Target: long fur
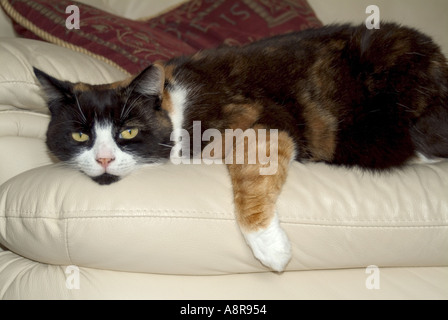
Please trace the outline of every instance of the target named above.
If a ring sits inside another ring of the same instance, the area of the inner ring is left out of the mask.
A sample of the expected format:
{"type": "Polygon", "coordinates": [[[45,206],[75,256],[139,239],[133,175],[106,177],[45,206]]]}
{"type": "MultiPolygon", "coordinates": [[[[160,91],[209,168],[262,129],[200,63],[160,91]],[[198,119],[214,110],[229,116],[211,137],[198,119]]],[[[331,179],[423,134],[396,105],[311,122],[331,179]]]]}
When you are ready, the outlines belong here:
{"type": "MultiPolygon", "coordinates": [[[[391,24],[382,24],[381,29],[368,30],[365,26],[336,25],[273,37],[240,47],[223,47],[154,64],[136,76],[117,83],[96,86],[82,83],[75,84],[58,80],[36,69],[35,73],[45,89],[52,117],[47,134],[47,146],[61,161],[70,162],[86,150],[105,147],[95,145],[95,123],[107,123],[112,138],[103,141],[113,141],[115,152],[131,155],[135,163],[157,163],[173,155],[171,148],[178,154],[182,146],[181,132],[194,136],[193,121],[201,121],[201,133],[214,128],[224,135],[226,129],[255,130],[278,130],[277,140],[258,141],[254,149],[266,151],[275,144],[279,169],[272,175],[260,176],[259,172],[266,164],[255,162],[227,163],[233,187],[236,218],[248,244],[261,262],[276,271],[283,271],[291,256],[289,240],[278,222],[275,204],[284,182],[291,161],[319,161],[334,165],[353,166],[371,170],[382,170],[398,167],[417,154],[429,159],[448,158],[448,67],[446,59],[429,37],[413,29],[391,24]],[[131,140],[122,140],[119,133],[127,128],[137,128],[139,133],[131,140]],[[73,132],[83,132],[92,138],[80,144],[69,137],[73,132]]],[[[102,175],[91,175],[94,180],[102,184],[114,183],[120,176],[111,173],[105,163],[116,163],[115,156],[90,162],[102,175]]],[[[209,141],[202,141],[201,148],[205,147],[209,141]]],[[[244,142],[248,148],[252,142],[244,142]]]]}

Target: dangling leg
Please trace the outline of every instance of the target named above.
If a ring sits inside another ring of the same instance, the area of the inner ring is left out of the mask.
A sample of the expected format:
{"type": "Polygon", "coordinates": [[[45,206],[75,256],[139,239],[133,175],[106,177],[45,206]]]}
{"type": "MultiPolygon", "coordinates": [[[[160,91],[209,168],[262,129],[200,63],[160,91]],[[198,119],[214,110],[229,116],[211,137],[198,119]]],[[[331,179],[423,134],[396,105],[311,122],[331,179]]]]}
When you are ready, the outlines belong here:
{"type": "Polygon", "coordinates": [[[289,240],[280,225],[275,207],[277,199],[287,176],[289,165],[294,156],[294,142],[286,132],[277,133],[267,132],[264,140],[259,134],[261,127],[248,130],[256,130],[257,141],[244,141],[244,163],[236,164],[238,147],[238,142],[233,149],[233,156],[230,160],[226,158],[227,166],[232,180],[236,217],[241,230],[248,244],[257,258],[265,265],[276,271],[283,271],[291,256],[289,240]],[[256,163],[250,164],[250,152],[257,152],[256,163]],[[261,161],[260,155],[266,155],[270,158],[268,163],[261,161]]]}

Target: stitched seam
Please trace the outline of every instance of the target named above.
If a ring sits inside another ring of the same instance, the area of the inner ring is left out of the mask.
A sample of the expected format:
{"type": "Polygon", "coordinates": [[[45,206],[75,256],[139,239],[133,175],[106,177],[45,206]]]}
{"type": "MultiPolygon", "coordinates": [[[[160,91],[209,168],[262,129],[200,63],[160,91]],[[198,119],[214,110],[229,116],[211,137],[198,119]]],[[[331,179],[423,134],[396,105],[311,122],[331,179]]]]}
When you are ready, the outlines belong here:
{"type": "Polygon", "coordinates": [[[25,115],[36,116],[42,118],[50,119],[50,115],[46,114],[39,113],[31,110],[17,109],[15,110],[6,110],[0,111],[0,116],[4,114],[16,114],[25,115]]]}
{"type": "Polygon", "coordinates": [[[195,217],[173,216],[145,216],[140,216],[112,216],[114,217],[106,216],[80,217],[65,217],[63,218],[45,217],[0,217],[0,219],[15,219],[19,220],[23,219],[23,220],[27,219],[42,220],[54,220],[58,221],[71,220],[80,220],[109,219],[113,220],[118,219],[173,219],[199,220],[235,220],[234,217],[227,217],[229,218],[221,217],[195,217]]]}
{"type": "MultiPolygon", "coordinates": [[[[237,221],[233,218],[221,218],[211,217],[213,218],[200,217],[162,216],[126,216],[104,217],[98,216],[100,217],[69,217],[63,218],[41,217],[0,217],[4,219],[33,219],[38,220],[43,219],[47,219],[63,221],[67,224],[69,220],[93,220],[108,219],[112,220],[127,219],[160,219],[160,218],[168,220],[172,219],[199,220],[233,221],[237,221]]],[[[404,225],[384,225],[380,226],[372,225],[355,225],[333,224],[305,223],[297,222],[293,222],[279,221],[283,225],[295,225],[308,226],[332,228],[368,228],[395,229],[400,228],[405,229],[416,229],[439,228],[448,228],[448,224],[432,225],[418,225],[414,226],[404,225]]],[[[444,223],[443,221],[438,223],[444,223]]]]}
{"type": "MultiPolygon", "coordinates": [[[[407,220],[365,220],[367,219],[358,220],[352,219],[354,220],[339,220],[323,219],[301,218],[295,218],[295,220],[300,221],[304,221],[300,223],[307,224],[308,224],[308,220],[310,222],[316,222],[325,223],[329,222],[338,223],[352,223],[356,222],[361,223],[371,222],[373,223],[390,222],[409,223],[430,222],[447,223],[448,225],[448,220],[440,219],[429,219],[407,220]]],[[[291,217],[281,217],[281,220],[286,222],[287,220],[293,218],[291,217]]]]}
{"type": "Polygon", "coordinates": [[[39,87],[36,83],[28,81],[10,80],[12,81],[0,81],[0,84],[25,84],[35,86],[35,87],[39,87]]]}
{"type": "Polygon", "coordinates": [[[421,225],[417,226],[395,225],[385,225],[381,226],[369,225],[343,225],[335,224],[333,225],[317,224],[300,223],[284,222],[280,221],[281,225],[299,225],[306,226],[332,228],[362,228],[385,229],[395,229],[399,228],[408,229],[417,229],[440,228],[448,228],[448,224],[444,225],[445,224],[439,225],[421,225]]]}
{"type": "Polygon", "coordinates": [[[73,265],[72,259],[70,253],[68,241],[68,219],[67,221],[66,219],[64,228],[65,236],[65,247],[68,259],[69,259],[71,265],[72,263],[73,265]]]}
{"type": "MultiPolygon", "coordinates": [[[[220,215],[229,215],[233,213],[219,212],[210,211],[188,210],[164,209],[90,209],[88,210],[81,210],[59,211],[36,211],[42,214],[65,214],[78,213],[101,212],[110,212],[111,214],[118,213],[131,213],[135,212],[144,213],[170,213],[193,214],[197,214],[220,215]]],[[[37,212],[35,211],[27,211],[15,209],[8,209],[6,210],[0,210],[0,213],[4,213],[9,212],[13,213],[34,214],[37,212]]]]}
{"type": "MultiPolygon", "coordinates": [[[[143,213],[140,215],[104,216],[78,217],[48,217],[44,216],[38,217],[17,216],[17,217],[2,215],[0,218],[31,219],[52,219],[56,220],[71,219],[92,219],[96,218],[100,219],[115,218],[182,218],[191,219],[195,218],[204,219],[219,219],[217,216],[234,218],[233,214],[203,211],[173,211],[175,212],[189,214],[202,214],[213,215],[213,217],[208,218],[184,216],[149,215],[151,216],[142,215],[145,213],[169,213],[174,212],[169,210],[164,211],[162,210],[140,210],[99,210],[77,211],[59,211],[60,214],[80,213],[97,212],[110,212],[111,214],[123,212],[129,213],[136,212],[143,213]]],[[[327,219],[319,219],[303,218],[297,219],[299,222],[294,222],[288,221],[288,219],[284,217],[280,217],[280,220],[284,223],[302,224],[306,225],[330,223],[337,225],[340,224],[363,223],[423,223],[421,222],[433,223],[448,224],[447,220],[426,219],[424,220],[342,220],[338,221],[327,219]]],[[[7,211],[14,213],[14,212],[26,214],[33,214],[36,213],[31,211],[11,210],[7,211]]],[[[57,214],[54,212],[48,211],[47,214],[57,214]]]]}

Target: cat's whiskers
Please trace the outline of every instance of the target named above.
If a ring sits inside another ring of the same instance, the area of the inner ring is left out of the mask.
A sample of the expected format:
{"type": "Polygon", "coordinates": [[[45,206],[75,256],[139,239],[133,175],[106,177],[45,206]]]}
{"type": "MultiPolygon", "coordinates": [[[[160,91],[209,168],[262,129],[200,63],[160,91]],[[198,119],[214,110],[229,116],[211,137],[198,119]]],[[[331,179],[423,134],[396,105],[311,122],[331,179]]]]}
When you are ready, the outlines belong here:
{"type": "Polygon", "coordinates": [[[430,94],[421,90],[417,89],[415,89],[416,91],[422,94],[428,96],[432,96],[430,94]]]}
{"type": "Polygon", "coordinates": [[[196,107],[209,106],[214,106],[214,104],[210,103],[199,103],[201,104],[194,103],[195,108],[196,107]]]}
{"type": "Polygon", "coordinates": [[[59,126],[65,126],[69,124],[78,124],[82,126],[83,126],[86,124],[82,122],[77,120],[68,120],[66,121],[60,122],[53,124],[54,127],[59,126]]]}
{"type": "Polygon", "coordinates": [[[161,165],[167,162],[167,159],[155,157],[143,158],[140,157],[137,162],[139,163],[137,164],[148,166],[156,166],[161,165]]]}
{"type": "Polygon", "coordinates": [[[427,55],[417,52],[407,52],[404,54],[411,55],[416,55],[423,56],[423,57],[427,55]]]}
{"type": "Polygon", "coordinates": [[[128,93],[125,102],[123,106],[120,114],[120,118],[121,120],[125,118],[124,113],[126,109],[127,105],[128,102],[131,96],[134,91],[134,90],[137,85],[137,83],[135,83],[128,91],[128,93]]]}
{"type": "Polygon", "coordinates": [[[403,107],[404,111],[407,112],[414,112],[414,110],[413,110],[409,107],[403,104],[399,103],[396,104],[402,107],[403,107]]]}
{"type": "Polygon", "coordinates": [[[205,84],[197,84],[193,87],[190,87],[189,90],[189,94],[191,98],[198,99],[207,96],[212,95],[216,95],[222,93],[217,91],[213,92],[203,92],[201,95],[197,94],[202,92],[204,87],[205,87],[205,84]]]}
{"type": "MultiPolygon", "coordinates": [[[[199,95],[194,91],[192,92],[190,92],[192,98],[195,99],[199,99],[205,97],[205,96],[214,95],[220,94],[220,92],[214,92],[204,93],[199,95]]],[[[197,88],[197,92],[199,92],[199,90],[201,89],[197,88]]]]}
{"type": "Polygon", "coordinates": [[[174,146],[172,145],[170,145],[162,143],[158,143],[159,145],[164,147],[171,148],[174,146]]]}
{"type": "Polygon", "coordinates": [[[120,117],[121,120],[126,119],[130,113],[137,105],[138,101],[145,95],[141,94],[134,99],[130,105],[126,108],[127,100],[126,101],[125,107],[123,107],[120,117]]]}
{"type": "Polygon", "coordinates": [[[123,119],[127,118],[132,110],[137,106],[140,99],[143,95],[142,94],[140,95],[130,104],[125,113],[122,119],[123,119]]]}
{"type": "Polygon", "coordinates": [[[87,120],[80,106],[80,104],[77,96],[75,92],[74,95],[77,105],[79,112],[79,114],[84,122],[85,125],[87,122],[87,120]]]}

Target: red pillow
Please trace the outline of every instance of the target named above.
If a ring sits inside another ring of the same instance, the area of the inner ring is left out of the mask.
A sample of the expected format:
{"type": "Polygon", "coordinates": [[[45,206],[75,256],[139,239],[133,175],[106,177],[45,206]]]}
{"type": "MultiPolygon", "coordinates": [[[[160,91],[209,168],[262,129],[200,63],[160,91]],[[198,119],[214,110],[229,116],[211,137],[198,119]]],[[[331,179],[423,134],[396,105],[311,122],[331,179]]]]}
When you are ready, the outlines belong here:
{"type": "Polygon", "coordinates": [[[214,47],[222,44],[235,45],[247,43],[264,37],[322,25],[306,0],[270,0],[221,0],[211,1],[201,0],[189,1],[168,12],[145,21],[137,21],[123,18],[75,1],[57,0],[10,0],[1,2],[3,8],[13,21],[16,32],[23,37],[44,40],[95,56],[132,74],[138,72],[155,60],[166,60],[178,55],[194,53],[199,50],[214,47]],[[80,29],[66,29],[66,20],[71,14],[65,12],[66,7],[74,4],[80,9],[80,29]]]}

